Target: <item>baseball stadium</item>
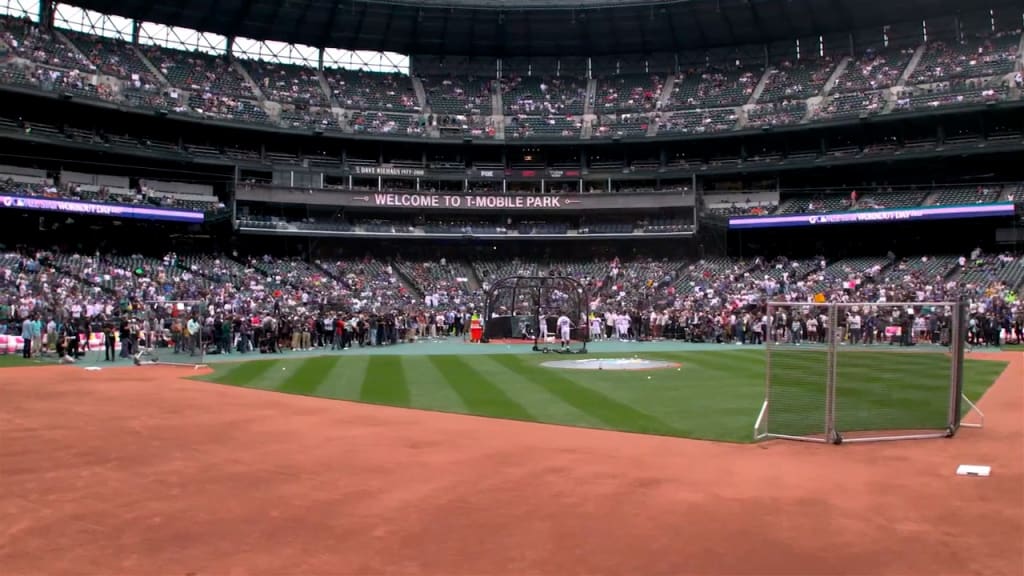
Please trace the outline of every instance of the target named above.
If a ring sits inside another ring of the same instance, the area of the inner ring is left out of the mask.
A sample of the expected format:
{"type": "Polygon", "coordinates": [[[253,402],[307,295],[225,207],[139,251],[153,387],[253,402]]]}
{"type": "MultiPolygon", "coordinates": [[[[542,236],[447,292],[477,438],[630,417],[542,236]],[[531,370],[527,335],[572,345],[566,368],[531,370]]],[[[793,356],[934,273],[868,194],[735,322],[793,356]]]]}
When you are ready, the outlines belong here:
{"type": "Polygon", "coordinates": [[[232,0],[207,4],[177,0],[0,0],[0,445],[0,572],[13,575],[751,575],[1024,576],[1024,149],[1024,5],[1015,0],[232,0]]]}

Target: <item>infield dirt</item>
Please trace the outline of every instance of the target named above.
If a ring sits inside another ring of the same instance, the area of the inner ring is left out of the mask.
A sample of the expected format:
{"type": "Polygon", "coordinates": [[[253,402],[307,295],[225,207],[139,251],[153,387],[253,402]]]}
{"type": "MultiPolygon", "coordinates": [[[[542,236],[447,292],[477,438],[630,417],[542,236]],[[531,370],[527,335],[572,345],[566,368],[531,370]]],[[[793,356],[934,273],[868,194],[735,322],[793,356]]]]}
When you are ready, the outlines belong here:
{"type": "Polygon", "coordinates": [[[947,574],[1022,575],[1024,566],[1024,353],[971,355],[1011,361],[979,405],[988,418],[984,430],[963,429],[955,439],[834,446],[784,442],[732,445],[415,411],[280,394],[186,380],[192,369],[144,367],[87,372],[75,367],[7,369],[0,372],[0,563],[5,574],[579,574],[947,574]],[[955,468],[964,463],[993,465],[991,478],[957,478],[955,468]]]}

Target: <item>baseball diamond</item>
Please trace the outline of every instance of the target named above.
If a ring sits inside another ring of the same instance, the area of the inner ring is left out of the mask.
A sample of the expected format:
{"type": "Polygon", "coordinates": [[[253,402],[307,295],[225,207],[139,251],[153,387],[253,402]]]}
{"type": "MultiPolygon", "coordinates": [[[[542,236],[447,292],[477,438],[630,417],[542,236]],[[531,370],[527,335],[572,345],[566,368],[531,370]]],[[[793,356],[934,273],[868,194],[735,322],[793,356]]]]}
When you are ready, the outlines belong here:
{"type": "MultiPolygon", "coordinates": [[[[760,350],[709,350],[649,352],[641,347],[634,349],[645,359],[680,368],[671,370],[551,370],[550,356],[510,352],[472,355],[440,353],[451,345],[439,345],[421,355],[419,350],[391,355],[322,356],[214,363],[213,372],[200,378],[209,381],[266,390],[387,405],[567,425],[732,442],[752,442],[751,425],[764,394],[764,352],[760,350]]],[[[843,369],[863,383],[842,411],[857,420],[849,423],[853,430],[907,420],[922,428],[942,424],[948,379],[943,377],[948,365],[941,354],[893,354],[865,351],[847,363],[843,369]]],[[[823,379],[824,353],[799,351],[785,369],[798,378],[791,377],[785,394],[812,398],[823,379]]],[[[964,370],[968,397],[979,398],[1005,368],[1004,364],[969,360],[964,370]]],[[[804,427],[821,423],[799,406],[786,405],[790,413],[777,413],[774,418],[804,421],[804,427]]],[[[598,354],[583,363],[599,363],[606,354],[598,354]]],[[[610,367],[622,360],[614,355],[606,355],[610,367]]]]}
{"type": "Polygon", "coordinates": [[[1024,576],[1024,5],[1021,0],[314,0],[0,0],[0,576],[1024,576]]]}
{"type": "MultiPolygon", "coordinates": [[[[532,548],[551,536],[577,547],[587,558],[571,564],[588,573],[603,573],[625,553],[647,574],[667,561],[672,573],[760,573],[767,565],[783,572],[793,556],[773,556],[773,540],[746,547],[759,557],[757,566],[667,541],[644,525],[673,526],[687,538],[715,548],[775,525],[775,537],[801,542],[801,533],[819,532],[813,547],[828,545],[837,561],[858,574],[883,561],[895,574],[929,565],[929,573],[944,573],[943,563],[962,558],[951,544],[935,557],[907,553],[933,523],[955,515],[967,524],[952,539],[993,558],[982,564],[985,574],[1011,574],[998,559],[1020,536],[1019,497],[1012,494],[1024,475],[1020,461],[1000,443],[1024,439],[1019,412],[1024,354],[980,354],[965,363],[965,391],[980,401],[990,420],[985,429],[963,431],[959,440],[808,451],[803,444],[750,444],[750,414],[763,397],[764,351],[711,345],[597,344],[596,359],[636,355],[680,365],[677,371],[558,371],[542,366],[547,356],[508,346],[448,343],[337,352],[294,353],[270,358],[209,357],[209,370],[168,367],[33,366],[0,370],[0,435],[9,440],[0,444],[0,517],[7,521],[31,502],[35,514],[11,525],[0,559],[14,573],[29,572],[51,548],[34,540],[43,531],[63,536],[55,572],[77,572],[81,566],[109,566],[143,544],[148,560],[119,564],[123,572],[148,572],[151,564],[175,566],[177,572],[221,573],[259,558],[260,573],[307,572],[384,573],[396,562],[421,565],[430,573],[492,572],[515,561],[505,543],[516,540],[532,548]],[[840,544],[853,534],[870,539],[874,524],[856,529],[865,508],[877,519],[901,523],[909,531],[889,538],[896,547],[869,560],[840,544]],[[959,463],[978,458],[996,468],[989,484],[964,484],[951,473],[959,463]],[[665,443],[653,435],[719,440],[725,443],[665,443]],[[484,557],[450,545],[453,539],[468,544],[474,538],[484,557]],[[240,556],[214,541],[254,548],[240,556]],[[41,454],[61,454],[63,465],[55,469],[41,454]],[[539,516],[544,519],[543,535],[529,535],[539,516]],[[643,433],[622,436],[583,427],[643,433]],[[884,462],[890,474],[875,475],[869,471],[884,462]],[[588,524],[586,540],[568,536],[588,524]],[[530,422],[571,425],[551,430],[530,422]],[[78,523],[85,513],[94,515],[89,527],[78,523]],[[491,417],[482,420],[442,412],[491,417]],[[838,491],[842,505],[830,504],[838,491]]],[[[900,385],[865,380],[858,413],[903,413],[928,419],[929,394],[921,392],[939,355],[874,351],[857,352],[859,372],[868,373],[885,361],[900,385]]],[[[573,571],[559,553],[532,553],[530,562],[561,572],[573,571]]],[[[800,362],[825,352],[800,350],[800,362]]],[[[798,554],[810,554],[811,545],[796,544],[798,554]]],[[[19,359],[0,356],[0,364],[15,365],[19,359]]]]}

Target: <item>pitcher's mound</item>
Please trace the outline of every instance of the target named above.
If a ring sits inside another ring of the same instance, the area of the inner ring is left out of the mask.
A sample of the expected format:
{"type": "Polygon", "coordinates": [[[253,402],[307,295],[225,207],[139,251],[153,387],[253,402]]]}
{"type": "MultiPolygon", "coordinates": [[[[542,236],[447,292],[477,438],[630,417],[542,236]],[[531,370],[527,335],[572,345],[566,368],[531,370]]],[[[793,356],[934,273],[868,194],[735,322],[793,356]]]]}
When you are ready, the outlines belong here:
{"type": "Polygon", "coordinates": [[[598,359],[562,360],[543,362],[542,367],[579,370],[615,370],[622,371],[667,369],[680,367],[680,363],[660,360],[651,360],[639,358],[602,358],[598,359]]]}

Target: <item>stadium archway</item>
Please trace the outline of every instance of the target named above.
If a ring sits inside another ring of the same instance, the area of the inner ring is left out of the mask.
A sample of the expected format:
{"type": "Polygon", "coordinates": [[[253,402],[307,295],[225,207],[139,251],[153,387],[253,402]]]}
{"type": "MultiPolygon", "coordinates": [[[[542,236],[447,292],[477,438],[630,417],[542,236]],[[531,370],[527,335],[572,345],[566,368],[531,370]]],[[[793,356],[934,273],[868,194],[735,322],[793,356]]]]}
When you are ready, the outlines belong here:
{"type": "Polygon", "coordinates": [[[588,292],[583,284],[574,278],[562,276],[513,276],[498,280],[486,290],[483,341],[506,340],[533,341],[533,350],[543,352],[586,353],[589,339],[589,326],[590,304],[588,292]],[[571,323],[571,344],[564,349],[559,345],[557,330],[557,319],[563,315],[567,316],[571,323]]]}

